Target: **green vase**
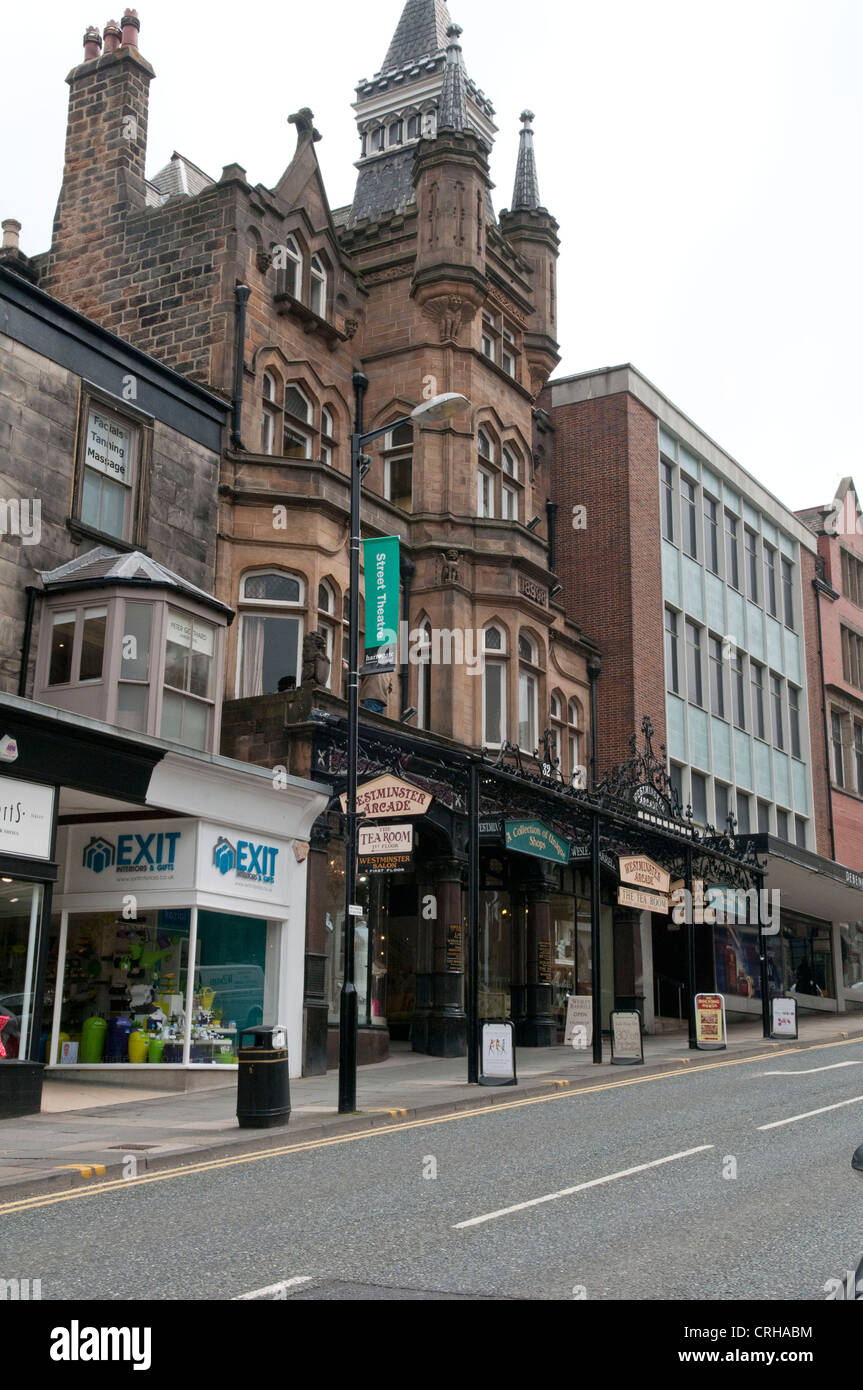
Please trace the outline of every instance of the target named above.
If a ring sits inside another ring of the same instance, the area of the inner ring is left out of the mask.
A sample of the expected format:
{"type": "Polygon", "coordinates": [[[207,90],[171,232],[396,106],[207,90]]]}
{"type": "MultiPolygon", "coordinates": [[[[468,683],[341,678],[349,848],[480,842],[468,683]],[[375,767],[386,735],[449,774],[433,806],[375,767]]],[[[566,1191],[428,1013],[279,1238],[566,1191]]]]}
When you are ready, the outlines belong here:
{"type": "Polygon", "coordinates": [[[148,1063],[161,1063],[165,1044],[164,1039],[154,1037],[150,1039],[147,1057],[148,1063]]]}
{"type": "Polygon", "coordinates": [[[101,1063],[103,1059],[107,1029],[107,1021],[103,1018],[97,1016],[86,1019],[83,1024],[80,1053],[80,1061],[86,1064],[101,1063]]]}
{"type": "Polygon", "coordinates": [[[147,1034],[140,1030],[135,1030],[130,1035],[128,1049],[130,1063],[137,1064],[145,1063],[147,1060],[149,1041],[147,1034]]]}

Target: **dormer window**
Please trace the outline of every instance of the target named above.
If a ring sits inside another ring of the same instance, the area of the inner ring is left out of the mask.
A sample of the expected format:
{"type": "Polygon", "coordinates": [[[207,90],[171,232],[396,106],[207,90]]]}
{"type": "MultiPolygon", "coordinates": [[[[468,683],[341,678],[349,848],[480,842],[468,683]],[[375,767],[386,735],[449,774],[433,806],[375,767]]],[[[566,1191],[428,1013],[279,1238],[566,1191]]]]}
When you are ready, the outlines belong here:
{"type": "Polygon", "coordinates": [[[282,276],[281,291],[297,299],[301,299],[302,293],[303,269],[303,258],[295,238],[288,236],[281,247],[276,248],[277,252],[282,252],[280,257],[282,276]]]}
{"type": "Polygon", "coordinates": [[[327,285],[327,273],[319,256],[313,256],[311,260],[310,273],[310,308],[321,318],[326,317],[327,285]]]}

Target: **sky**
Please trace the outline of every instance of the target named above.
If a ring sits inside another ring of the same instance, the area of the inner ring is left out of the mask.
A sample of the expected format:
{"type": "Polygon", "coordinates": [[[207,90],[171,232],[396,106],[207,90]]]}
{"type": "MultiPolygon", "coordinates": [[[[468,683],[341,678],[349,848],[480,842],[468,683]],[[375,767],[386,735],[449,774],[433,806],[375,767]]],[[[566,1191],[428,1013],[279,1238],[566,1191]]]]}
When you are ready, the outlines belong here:
{"type": "MultiPolygon", "coordinates": [[[[630,361],[708,434],[787,505],[795,509],[830,501],[841,477],[851,474],[863,488],[858,404],[863,308],[861,168],[863,9],[861,0],[574,0],[449,0],[469,73],[495,104],[500,130],[492,160],[495,207],[510,206],[521,109],[533,109],[541,197],[560,224],[559,321],[562,359],[556,377],[630,361]]],[[[176,148],[215,178],[232,161],[244,166],[251,182],[273,186],[292,155],[295,136],[287,115],[308,105],[324,138],[317,148],[332,207],[351,201],[359,148],[351,106],[356,84],[380,69],[403,6],[402,0],[275,5],[258,0],[222,7],[184,0],[138,0],[141,51],[158,74],[151,87],[148,174],[160,168],[176,148]]],[[[62,171],[69,70],[82,60],[84,28],[121,15],[123,5],[103,14],[88,0],[41,0],[35,11],[19,4],[4,15],[2,58],[5,120],[0,165],[0,215],[22,221],[21,250],[34,255],[47,248],[62,171]]]]}

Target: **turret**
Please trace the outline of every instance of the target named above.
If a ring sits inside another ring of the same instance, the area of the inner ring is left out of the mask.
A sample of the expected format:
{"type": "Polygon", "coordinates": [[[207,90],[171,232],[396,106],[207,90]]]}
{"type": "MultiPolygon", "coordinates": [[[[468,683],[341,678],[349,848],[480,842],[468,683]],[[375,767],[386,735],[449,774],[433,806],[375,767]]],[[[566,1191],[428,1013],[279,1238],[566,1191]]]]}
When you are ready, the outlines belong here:
{"type": "Polygon", "coordinates": [[[556,265],[559,253],[558,223],[545,207],[541,206],[533,140],[533,112],[526,110],[521,115],[522,127],[511,210],[502,210],[499,219],[500,228],[507,240],[531,265],[535,307],[530,330],[525,336],[525,349],[530,370],[532,391],[538,395],[559,360],[557,336],[556,265]]]}

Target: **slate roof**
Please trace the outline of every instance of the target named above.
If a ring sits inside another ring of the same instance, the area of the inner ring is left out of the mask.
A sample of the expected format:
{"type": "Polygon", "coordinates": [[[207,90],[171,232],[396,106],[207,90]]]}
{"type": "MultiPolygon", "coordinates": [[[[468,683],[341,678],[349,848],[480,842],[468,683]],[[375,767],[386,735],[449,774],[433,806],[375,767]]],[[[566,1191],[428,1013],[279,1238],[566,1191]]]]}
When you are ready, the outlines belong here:
{"type": "Polygon", "coordinates": [[[174,151],[168,164],[147,182],[147,202],[149,206],[159,206],[170,197],[180,194],[194,197],[215,181],[185,157],[174,151]]]}
{"type": "Polygon", "coordinates": [[[382,68],[383,73],[426,56],[443,52],[447,46],[447,31],[452,22],[446,3],[442,0],[407,0],[382,68]]]}
{"type": "Polygon", "coordinates": [[[466,84],[461,45],[458,41],[462,30],[456,25],[450,25],[447,35],[447,62],[441,99],[438,126],[462,132],[468,128],[466,84]]]}
{"type": "Polygon", "coordinates": [[[107,586],[112,583],[146,583],[154,586],[171,588],[227,613],[233,613],[230,609],[205,591],[187,581],[150,557],[140,552],[118,554],[106,546],[100,546],[53,570],[39,572],[46,591],[59,586],[83,585],[96,580],[103,580],[107,586]]]}

